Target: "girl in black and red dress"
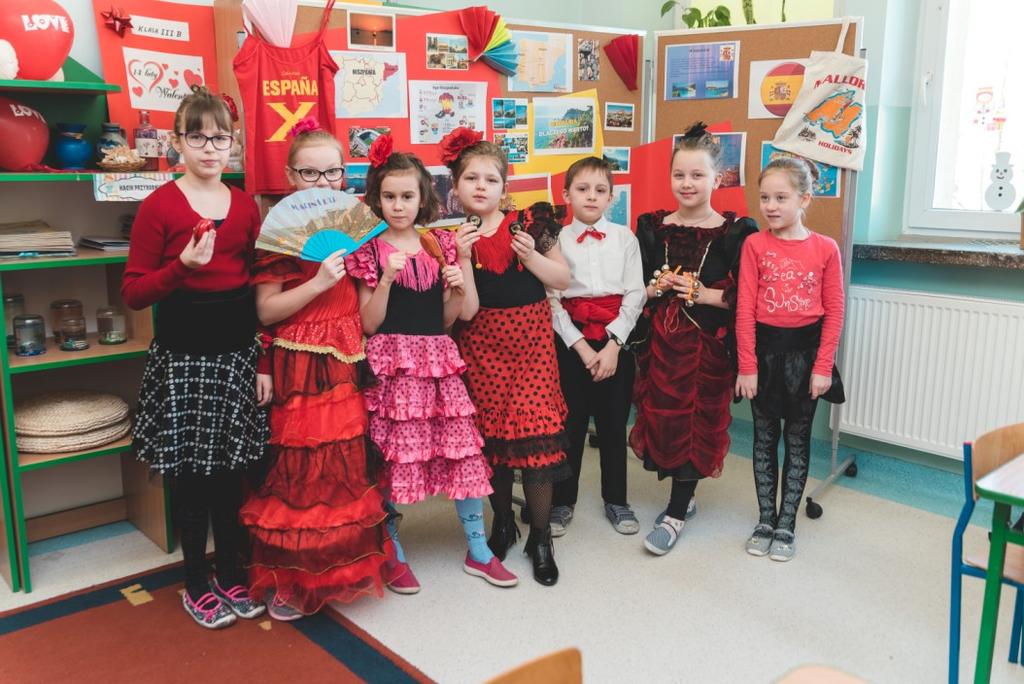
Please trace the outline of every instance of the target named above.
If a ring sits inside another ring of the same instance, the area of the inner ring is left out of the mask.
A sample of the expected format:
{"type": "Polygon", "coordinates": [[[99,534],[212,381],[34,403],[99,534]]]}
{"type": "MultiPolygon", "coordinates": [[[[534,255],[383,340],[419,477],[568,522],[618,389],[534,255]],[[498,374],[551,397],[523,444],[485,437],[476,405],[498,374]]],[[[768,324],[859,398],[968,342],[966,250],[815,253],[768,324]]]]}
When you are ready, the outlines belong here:
{"type": "Polygon", "coordinates": [[[691,503],[698,479],[720,476],[729,444],[730,406],[735,381],[734,340],[735,307],[741,248],[746,237],[758,231],[754,220],[736,217],[731,211],[721,215],[711,207],[711,193],[721,182],[720,162],[721,148],[699,122],[688,130],[672,152],[671,185],[679,206],[673,212],[662,210],[640,216],[637,231],[644,271],[651,276],[647,289],[649,337],[638,358],[638,373],[634,394],[638,420],[630,434],[630,444],[647,469],[657,472],[659,479],[672,478],[670,502],[645,540],[646,549],[659,556],[674,548],[687,516],[696,510],[691,503]]]}
{"type": "Polygon", "coordinates": [[[559,579],[551,544],[550,516],[554,482],[569,474],[565,451],[567,440],[563,424],[568,411],[560,388],[551,311],[545,288],[564,289],[570,284],[569,268],[558,247],[559,224],[550,204],[536,204],[526,211],[505,213],[499,207],[505,194],[508,165],[503,151],[476,132],[461,127],[441,141],[442,159],[450,166],[456,191],[468,216],[479,218],[479,224],[465,223],[460,231],[468,236],[461,248],[474,264],[475,291],[468,290],[461,317],[466,323],[455,332],[460,351],[468,367],[465,378],[476,409],[477,426],[485,440],[484,451],[493,468],[491,504],[495,514],[488,544],[498,558],[503,559],[519,534],[512,510],[513,469],[521,469],[531,529],[524,549],[532,559],[535,580],[549,586],[559,579]]]}

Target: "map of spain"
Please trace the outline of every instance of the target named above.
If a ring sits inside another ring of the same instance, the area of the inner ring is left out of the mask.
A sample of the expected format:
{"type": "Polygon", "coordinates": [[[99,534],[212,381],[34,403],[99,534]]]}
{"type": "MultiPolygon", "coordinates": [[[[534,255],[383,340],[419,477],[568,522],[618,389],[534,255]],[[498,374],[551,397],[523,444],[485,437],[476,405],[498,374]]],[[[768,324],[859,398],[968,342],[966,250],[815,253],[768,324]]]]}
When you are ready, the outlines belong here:
{"type": "Polygon", "coordinates": [[[405,55],[401,53],[389,53],[385,55],[375,55],[357,52],[339,52],[331,52],[340,68],[335,77],[335,95],[336,115],[340,118],[363,117],[389,117],[398,118],[407,116],[405,55]]]}
{"type": "Polygon", "coordinates": [[[558,92],[571,92],[571,74],[568,57],[571,50],[571,35],[565,34],[516,31],[511,34],[519,55],[517,74],[509,80],[509,91],[558,92]]]}

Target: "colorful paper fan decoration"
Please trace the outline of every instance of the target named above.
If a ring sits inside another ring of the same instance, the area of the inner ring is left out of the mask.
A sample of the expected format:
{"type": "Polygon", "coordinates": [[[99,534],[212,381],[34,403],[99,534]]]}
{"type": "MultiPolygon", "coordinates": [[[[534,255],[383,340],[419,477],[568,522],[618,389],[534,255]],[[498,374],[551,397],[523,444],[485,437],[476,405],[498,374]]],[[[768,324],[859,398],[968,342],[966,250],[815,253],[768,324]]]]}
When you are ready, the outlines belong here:
{"type": "Polygon", "coordinates": [[[340,249],[348,255],[386,229],[387,225],[377,217],[369,207],[352,195],[326,188],[312,188],[297,192],[283,199],[270,210],[263,223],[256,244],[257,248],[301,258],[308,261],[319,262],[340,249]]]}
{"type": "Polygon", "coordinates": [[[242,7],[246,19],[256,27],[263,38],[273,45],[279,47],[290,47],[294,29],[298,0],[243,0],[242,7]]]}
{"type": "Polygon", "coordinates": [[[507,76],[515,75],[518,64],[518,50],[511,40],[511,34],[503,18],[485,6],[477,6],[463,9],[458,12],[459,20],[463,30],[468,39],[468,56],[471,61],[481,59],[497,71],[507,76]]]}
{"type": "Polygon", "coordinates": [[[626,34],[613,39],[604,45],[604,50],[616,72],[630,91],[637,90],[638,61],[639,43],[637,34],[626,34]]]}

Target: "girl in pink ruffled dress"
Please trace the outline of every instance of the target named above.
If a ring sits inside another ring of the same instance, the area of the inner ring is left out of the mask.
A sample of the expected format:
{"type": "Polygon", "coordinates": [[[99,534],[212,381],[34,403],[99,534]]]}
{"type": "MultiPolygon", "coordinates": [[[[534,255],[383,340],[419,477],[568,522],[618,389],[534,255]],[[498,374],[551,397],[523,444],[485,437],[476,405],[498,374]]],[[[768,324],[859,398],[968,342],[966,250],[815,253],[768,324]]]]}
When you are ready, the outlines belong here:
{"type": "MultiPolygon", "coordinates": [[[[411,154],[393,153],[391,136],[380,136],[371,148],[365,202],[389,225],[386,231],[346,259],[348,273],[359,280],[360,311],[367,342],[366,355],[377,382],[364,392],[370,416],[370,438],[385,462],[382,482],[394,503],[411,504],[441,492],[454,501],[469,545],[463,570],[496,586],[513,587],[519,580],[504,568],[485,543],[482,497],[491,493],[491,470],[481,450],[484,441],[474,425],[474,408],[461,377],[466,368],[455,344],[445,332],[460,313],[465,296],[475,297],[467,237],[444,231],[431,231],[440,244],[445,265],[422,249],[417,226],[437,220],[440,203],[432,188],[431,177],[420,160],[411,154]]],[[[393,524],[388,525],[397,554],[386,563],[385,573],[389,588],[399,593],[416,593],[421,588],[406,561],[393,524]]]]}

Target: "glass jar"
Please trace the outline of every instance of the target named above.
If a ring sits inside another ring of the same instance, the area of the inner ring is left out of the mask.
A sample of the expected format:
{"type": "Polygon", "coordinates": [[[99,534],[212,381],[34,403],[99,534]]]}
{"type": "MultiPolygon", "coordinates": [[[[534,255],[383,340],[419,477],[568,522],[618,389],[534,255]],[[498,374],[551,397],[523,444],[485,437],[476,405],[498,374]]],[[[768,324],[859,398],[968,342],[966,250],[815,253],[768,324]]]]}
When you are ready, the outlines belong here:
{"type": "Polygon", "coordinates": [[[62,318],[76,318],[83,317],[83,307],[81,301],[73,299],[62,299],[51,302],[50,308],[51,320],[50,318],[51,327],[55,340],[58,345],[62,342],[61,324],[62,318]]]}
{"type": "Polygon", "coordinates": [[[4,295],[3,300],[5,319],[5,327],[7,338],[7,344],[8,348],[14,348],[15,344],[15,338],[13,324],[14,317],[25,314],[24,297],[20,294],[12,294],[4,295]]]}
{"type": "Polygon", "coordinates": [[[96,314],[99,344],[108,345],[120,344],[127,341],[126,320],[124,312],[115,306],[99,307],[96,314]]]}
{"type": "Polygon", "coordinates": [[[86,322],[84,317],[78,316],[74,317],[64,317],[60,323],[60,332],[61,340],[59,345],[61,350],[66,351],[80,351],[89,348],[89,343],[87,339],[86,322]]]}
{"type": "Polygon", "coordinates": [[[32,356],[44,354],[46,350],[45,324],[42,315],[28,314],[16,316],[13,321],[13,326],[15,337],[15,354],[19,356],[32,356]]]}

